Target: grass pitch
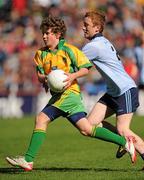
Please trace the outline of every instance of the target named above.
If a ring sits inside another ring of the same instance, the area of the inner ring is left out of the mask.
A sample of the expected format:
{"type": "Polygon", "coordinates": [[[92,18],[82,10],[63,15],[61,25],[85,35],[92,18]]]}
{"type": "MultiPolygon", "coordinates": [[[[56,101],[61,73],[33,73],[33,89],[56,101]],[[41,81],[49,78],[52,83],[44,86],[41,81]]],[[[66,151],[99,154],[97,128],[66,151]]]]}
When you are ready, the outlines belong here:
{"type": "MultiPolygon", "coordinates": [[[[0,180],[67,180],[144,180],[144,171],[140,171],[144,164],[138,155],[137,161],[135,165],[131,164],[128,154],[121,159],[116,159],[115,155],[117,148],[117,146],[111,143],[108,143],[103,141],[90,138],[84,137],[65,119],[59,119],[51,123],[47,131],[47,136],[45,142],[42,147],[38,155],[35,160],[34,166],[34,170],[31,172],[24,172],[22,170],[12,167],[4,160],[7,155],[23,155],[27,149],[31,136],[34,124],[34,117],[26,117],[22,119],[1,119],[0,122],[0,180]]],[[[144,126],[144,121],[143,117],[134,116],[131,128],[138,134],[142,137],[144,136],[143,128],[144,126]]],[[[113,123],[114,122],[113,118],[108,120],[113,123]]]]}

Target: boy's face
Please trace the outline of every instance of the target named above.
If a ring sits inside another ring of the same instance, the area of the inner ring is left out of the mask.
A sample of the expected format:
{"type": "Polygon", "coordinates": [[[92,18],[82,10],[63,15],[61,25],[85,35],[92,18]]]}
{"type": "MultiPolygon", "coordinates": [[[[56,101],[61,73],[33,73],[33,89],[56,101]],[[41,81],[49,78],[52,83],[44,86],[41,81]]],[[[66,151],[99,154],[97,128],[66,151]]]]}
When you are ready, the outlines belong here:
{"type": "Polygon", "coordinates": [[[51,29],[47,29],[49,30],[46,30],[42,32],[43,34],[43,40],[45,44],[48,48],[55,49],[55,48],[57,45],[59,41],[59,34],[56,34],[51,31],[51,29]]]}
{"type": "Polygon", "coordinates": [[[99,33],[99,26],[94,26],[92,21],[90,17],[85,17],[83,21],[83,28],[84,36],[86,39],[90,39],[97,33],[99,33]]]}

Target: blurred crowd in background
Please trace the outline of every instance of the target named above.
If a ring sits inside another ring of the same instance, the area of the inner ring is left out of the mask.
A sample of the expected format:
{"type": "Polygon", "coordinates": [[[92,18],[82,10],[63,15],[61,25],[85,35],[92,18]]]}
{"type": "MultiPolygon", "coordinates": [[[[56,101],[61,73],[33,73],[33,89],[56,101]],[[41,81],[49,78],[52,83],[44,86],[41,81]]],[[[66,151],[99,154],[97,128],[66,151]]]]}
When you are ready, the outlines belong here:
{"type": "MultiPolygon", "coordinates": [[[[37,49],[43,46],[42,35],[39,28],[42,18],[46,16],[49,13],[63,18],[67,26],[67,33],[66,38],[68,42],[80,48],[85,44],[85,40],[83,36],[82,25],[82,18],[86,11],[91,9],[100,9],[106,12],[107,19],[104,34],[115,46],[123,62],[125,68],[128,73],[136,82],[140,89],[144,89],[144,0],[71,0],[0,0],[0,93],[3,94],[13,92],[23,94],[31,93],[36,94],[40,92],[42,88],[38,82],[35,71],[34,64],[32,60],[37,49]]],[[[80,82],[82,90],[86,91],[89,95],[93,95],[105,90],[105,85],[99,74],[95,71],[91,70],[89,76],[79,81],[80,82]]]]}

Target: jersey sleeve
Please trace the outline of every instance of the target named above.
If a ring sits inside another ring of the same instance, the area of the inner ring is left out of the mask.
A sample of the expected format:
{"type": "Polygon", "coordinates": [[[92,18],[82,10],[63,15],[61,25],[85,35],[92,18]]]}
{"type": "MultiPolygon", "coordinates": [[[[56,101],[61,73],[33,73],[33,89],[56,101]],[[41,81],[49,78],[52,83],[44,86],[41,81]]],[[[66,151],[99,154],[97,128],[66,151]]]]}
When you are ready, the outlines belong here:
{"type": "Polygon", "coordinates": [[[33,60],[35,63],[36,67],[36,71],[38,71],[42,74],[44,74],[43,62],[42,61],[41,56],[41,52],[42,51],[38,50],[35,55],[33,59],[33,60]]]}
{"type": "Polygon", "coordinates": [[[86,55],[89,60],[97,59],[98,57],[98,48],[91,43],[92,44],[89,43],[87,44],[82,48],[82,52],[86,55]]]}
{"type": "Polygon", "coordinates": [[[76,57],[75,61],[77,61],[75,63],[77,68],[79,69],[84,68],[91,68],[93,65],[92,64],[83,52],[77,48],[72,49],[74,50],[75,57],[76,57]]]}

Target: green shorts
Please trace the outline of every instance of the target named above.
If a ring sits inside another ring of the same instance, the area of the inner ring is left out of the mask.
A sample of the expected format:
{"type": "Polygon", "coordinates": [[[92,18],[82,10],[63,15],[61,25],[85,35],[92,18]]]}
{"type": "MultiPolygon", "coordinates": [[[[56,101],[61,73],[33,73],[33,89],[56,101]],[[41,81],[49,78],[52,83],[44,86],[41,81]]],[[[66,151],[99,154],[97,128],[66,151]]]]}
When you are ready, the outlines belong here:
{"type": "Polygon", "coordinates": [[[69,91],[65,91],[65,92],[61,94],[57,94],[53,95],[51,99],[49,101],[48,105],[50,105],[54,106],[63,111],[69,114],[69,116],[70,116],[76,113],[81,112],[85,112],[86,114],[86,111],[84,105],[82,101],[82,97],[80,93],[77,93],[69,91]]]}

